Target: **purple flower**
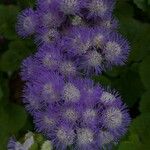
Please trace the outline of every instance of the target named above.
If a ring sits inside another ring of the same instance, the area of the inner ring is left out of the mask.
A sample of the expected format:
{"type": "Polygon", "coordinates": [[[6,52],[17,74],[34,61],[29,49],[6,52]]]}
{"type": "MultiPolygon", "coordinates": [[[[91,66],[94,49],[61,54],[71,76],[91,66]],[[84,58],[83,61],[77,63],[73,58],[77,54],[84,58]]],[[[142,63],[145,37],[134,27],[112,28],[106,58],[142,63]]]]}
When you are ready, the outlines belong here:
{"type": "Polygon", "coordinates": [[[98,144],[101,149],[110,149],[113,147],[111,146],[117,144],[118,141],[117,138],[113,135],[114,134],[108,131],[99,130],[98,134],[98,138],[97,142],[98,144]]]}
{"type": "Polygon", "coordinates": [[[118,24],[118,20],[116,18],[112,17],[104,20],[101,20],[98,24],[102,27],[113,30],[117,29],[119,25],[118,24]]]}
{"type": "Polygon", "coordinates": [[[43,45],[38,48],[38,52],[35,55],[35,59],[34,61],[39,64],[39,65],[43,67],[47,70],[53,71],[58,70],[62,59],[62,56],[59,48],[51,44],[45,44],[43,45]]]}
{"type": "Polygon", "coordinates": [[[128,126],[131,120],[125,105],[121,104],[119,105],[113,105],[108,107],[102,112],[101,121],[103,124],[103,128],[108,130],[108,131],[112,132],[115,137],[118,138],[119,138],[126,133],[128,126]]]}
{"type": "Polygon", "coordinates": [[[39,20],[39,27],[50,28],[54,28],[52,27],[56,28],[59,27],[64,20],[64,18],[63,14],[58,12],[58,11],[55,7],[49,8],[48,6],[44,6],[46,7],[38,8],[36,12],[38,16],[39,20]]]}
{"type": "Polygon", "coordinates": [[[64,40],[64,46],[67,50],[68,52],[72,54],[81,56],[82,55],[86,53],[90,47],[91,45],[92,36],[91,32],[92,33],[90,28],[84,27],[74,27],[70,29],[68,35],[67,33],[67,37],[66,35],[63,40],[64,40]]]}
{"type": "Polygon", "coordinates": [[[80,80],[69,80],[64,86],[62,92],[62,99],[66,101],[64,102],[71,103],[78,103],[80,100],[82,96],[81,93],[82,95],[81,90],[82,86],[80,80]]]}
{"type": "Polygon", "coordinates": [[[94,29],[93,27],[92,33],[93,37],[92,35],[92,47],[95,47],[96,49],[100,49],[98,48],[103,49],[107,38],[109,37],[110,32],[111,31],[101,27],[95,27],[94,29]]]}
{"type": "Polygon", "coordinates": [[[95,19],[100,17],[101,19],[110,18],[113,10],[114,9],[115,1],[113,0],[91,0],[93,1],[87,0],[87,6],[86,6],[89,12],[88,17],[89,18],[93,18],[95,19]]]}
{"type": "Polygon", "coordinates": [[[24,81],[28,81],[32,78],[35,77],[36,78],[35,74],[40,74],[39,70],[43,70],[43,69],[40,65],[39,67],[39,63],[36,61],[35,60],[33,56],[29,56],[29,57],[23,60],[21,67],[21,74],[20,72],[22,80],[24,81]]]}
{"type": "Polygon", "coordinates": [[[103,62],[104,58],[103,60],[103,56],[99,51],[93,50],[90,51],[83,56],[81,60],[79,60],[79,69],[83,70],[84,74],[87,76],[91,75],[96,74],[96,75],[101,73],[104,68],[103,62]]]}
{"type": "Polygon", "coordinates": [[[42,9],[42,8],[46,7],[53,8],[57,9],[56,8],[58,9],[59,7],[58,8],[59,2],[59,0],[36,0],[37,2],[36,3],[37,7],[42,9]]]}
{"type": "Polygon", "coordinates": [[[110,63],[112,65],[122,65],[127,61],[127,57],[128,57],[130,49],[129,44],[126,39],[122,37],[123,36],[115,32],[114,32],[110,34],[105,44],[104,49],[104,53],[105,57],[109,64],[110,63]]]}
{"type": "Polygon", "coordinates": [[[80,0],[60,0],[60,9],[61,9],[63,13],[69,15],[67,14],[72,14],[73,15],[80,12],[80,9],[82,5],[81,6],[82,1],[80,0]]]}
{"type": "MultiPolygon", "coordinates": [[[[23,92],[23,101],[28,112],[33,116],[35,125],[37,131],[44,134],[49,139],[52,141],[56,149],[65,150],[67,147],[74,146],[73,148],[79,150],[86,150],[111,149],[112,145],[117,143],[127,130],[131,119],[130,118],[127,107],[123,103],[121,97],[118,92],[109,88],[103,88],[100,84],[96,84],[91,80],[84,77],[100,74],[107,69],[115,65],[121,65],[126,62],[129,52],[129,44],[121,35],[114,31],[118,26],[118,21],[114,18],[112,13],[115,5],[115,0],[87,0],[83,1],[79,0],[37,0],[37,6],[34,11],[30,8],[23,11],[19,16],[17,26],[17,31],[20,36],[25,37],[34,34],[34,41],[38,48],[36,53],[23,61],[21,68],[21,74],[22,80],[26,81],[23,92]]],[[[13,140],[9,144],[14,146],[16,142],[13,140]]]]}
{"type": "Polygon", "coordinates": [[[8,143],[7,148],[9,150],[26,150],[21,143],[17,142],[16,139],[12,138],[10,138],[8,143]]]}
{"type": "Polygon", "coordinates": [[[44,133],[47,137],[49,133],[53,132],[59,124],[60,123],[59,120],[60,120],[59,107],[54,106],[56,105],[51,105],[51,106],[44,108],[44,110],[39,111],[34,114],[34,121],[36,128],[37,131],[40,132],[44,133]]]}
{"type": "Polygon", "coordinates": [[[18,35],[24,38],[29,36],[35,33],[36,26],[38,25],[38,19],[36,13],[30,8],[28,8],[24,10],[19,14],[17,23],[16,28],[16,32],[17,30],[18,35]]]}
{"type": "Polygon", "coordinates": [[[96,132],[90,128],[84,127],[77,129],[77,137],[76,142],[75,149],[84,150],[93,150],[98,149],[97,144],[96,146],[96,141],[95,134],[96,132]]]}
{"type": "Polygon", "coordinates": [[[64,150],[68,147],[66,146],[72,146],[70,145],[74,144],[74,142],[76,135],[72,126],[67,124],[62,123],[58,126],[57,127],[54,131],[53,129],[53,131],[50,135],[50,138],[51,140],[54,144],[57,150],[58,149],[64,150]]]}
{"type": "Polygon", "coordinates": [[[67,61],[64,57],[64,59],[62,59],[61,64],[59,67],[59,70],[58,70],[61,74],[62,75],[66,77],[70,76],[69,75],[74,77],[75,76],[78,74],[77,67],[76,63],[74,61],[68,60],[67,61]]]}
{"type": "Polygon", "coordinates": [[[37,98],[39,97],[44,104],[50,105],[51,103],[58,102],[62,99],[60,99],[61,97],[60,92],[63,88],[64,82],[62,77],[57,73],[53,72],[47,72],[49,71],[45,72],[44,72],[35,79],[35,78],[31,81],[30,82],[31,85],[33,85],[32,89],[30,89],[31,91],[35,90],[37,94],[37,98]]]}
{"type": "Polygon", "coordinates": [[[35,36],[35,40],[34,40],[37,46],[39,46],[45,44],[50,44],[54,42],[59,36],[59,31],[58,33],[57,29],[53,28],[50,29],[46,28],[40,28],[36,34],[35,36]]]}

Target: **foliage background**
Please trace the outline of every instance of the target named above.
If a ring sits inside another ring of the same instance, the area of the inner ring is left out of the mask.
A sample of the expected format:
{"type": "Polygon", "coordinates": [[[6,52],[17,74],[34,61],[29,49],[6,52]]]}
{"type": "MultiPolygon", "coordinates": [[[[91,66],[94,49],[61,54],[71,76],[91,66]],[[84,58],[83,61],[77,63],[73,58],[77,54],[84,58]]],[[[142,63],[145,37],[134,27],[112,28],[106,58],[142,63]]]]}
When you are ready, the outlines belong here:
{"type": "MultiPolygon", "coordinates": [[[[109,85],[113,88],[116,88],[121,94],[125,103],[129,106],[131,117],[132,115],[133,120],[128,133],[121,141],[118,146],[113,149],[118,150],[150,150],[150,0],[118,0],[116,9],[115,13],[118,18],[120,22],[120,32],[130,41],[132,50],[128,61],[127,65],[121,67],[117,67],[112,70],[105,73],[101,76],[97,76],[93,78],[95,81],[100,83],[104,85],[109,85]]],[[[34,7],[35,1],[33,0],[0,0],[0,150],[5,150],[7,143],[9,137],[13,135],[19,138],[25,133],[29,130],[34,132],[34,127],[32,122],[32,118],[27,114],[22,104],[21,99],[21,93],[23,82],[20,80],[19,73],[20,64],[22,60],[34,52],[36,48],[31,39],[22,40],[16,35],[15,30],[15,25],[17,14],[23,9],[27,7],[34,7]]]]}

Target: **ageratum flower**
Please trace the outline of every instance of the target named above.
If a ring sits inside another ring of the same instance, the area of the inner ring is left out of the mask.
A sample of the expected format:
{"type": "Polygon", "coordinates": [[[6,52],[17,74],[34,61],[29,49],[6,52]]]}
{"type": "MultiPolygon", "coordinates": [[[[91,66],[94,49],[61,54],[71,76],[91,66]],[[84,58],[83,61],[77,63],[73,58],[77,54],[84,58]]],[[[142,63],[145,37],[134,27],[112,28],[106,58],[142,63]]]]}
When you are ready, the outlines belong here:
{"type": "Polygon", "coordinates": [[[112,14],[113,8],[114,10],[115,0],[94,0],[90,1],[92,0],[87,0],[87,3],[86,8],[87,8],[89,12],[87,16],[87,17],[91,19],[92,18],[97,19],[95,18],[107,19],[105,18],[110,18],[112,14]]]}
{"type": "Polygon", "coordinates": [[[56,8],[58,9],[59,7],[58,8],[59,2],[59,0],[36,0],[36,5],[37,7],[42,9],[42,8],[46,7],[53,8],[57,9],[56,8]]]}
{"type": "Polygon", "coordinates": [[[62,59],[62,56],[59,48],[54,46],[55,45],[49,44],[45,44],[43,45],[38,48],[38,52],[35,54],[35,58],[34,60],[36,64],[37,62],[39,66],[43,67],[47,70],[52,71],[58,70],[62,59]]]}
{"type": "Polygon", "coordinates": [[[67,14],[72,14],[73,15],[80,12],[80,9],[82,5],[81,6],[82,1],[80,0],[60,0],[60,8],[64,14],[69,15],[67,14]]]}
{"type": "Polygon", "coordinates": [[[103,125],[103,128],[108,130],[109,131],[113,133],[113,134],[116,138],[120,138],[127,130],[127,126],[128,126],[130,122],[130,118],[127,110],[125,105],[124,104],[120,104],[118,105],[113,105],[108,107],[102,112],[101,121],[103,125]]]}
{"type": "Polygon", "coordinates": [[[74,142],[76,135],[74,130],[72,126],[64,123],[62,123],[58,125],[56,129],[52,131],[53,132],[48,135],[51,137],[51,141],[52,141],[56,148],[57,149],[66,150],[67,147],[72,145],[73,143],[74,145],[74,142]]]}
{"type": "Polygon", "coordinates": [[[113,30],[116,30],[117,29],[119,25],[117,24],[119,24],[117,19],[113,17],[103,20],[99,21],[99,23],[98,24],[102,27],[113,30]]]}
{"type": "Polygon", "coordinates": [[[32,77],[33,78],[36,78],[35,74],[40,74],[39,70],[43,70],[44,68],[39,65],[38,61],[35,61],[34,57],[32,56],[31,56],[27,57],[27,58],[23,60],[21,67],[21,74],[20,72],[22,80],[25,81],[30,81],[32,77]]]}
{"type": "Polygon", "coordinates": [[[39,21],[37,16],[35,12],[35,11],[30,8],[26,8],[28,9],[23,10],[18,16],[16,28],[16,30],[19,36],[23,37],[24,38],[29,36],[35,33],[36,28],[39,22],[37,21],[39,21]]]}
{"type": "Polygon", "coordinates": [[[83,55],[87,52],[91,45],[92,36],[91,32],[92,33],[90,28],[84,27],[74,27],[70,29],[68,34],[62,39],[64,43],[63,44],[65,48],[66,48],[68,52],[75,55],[79,55],[79,56],[83,55]]]}
{"type": "Polygon", "coordinates": [[[126,39],[122,37],[123,36],[115,32],[114,32],[110,34],[105,44],[104,49],[104,54],[107,61],[109,63],[113,65],[123,65],[127,60],[128,54],[129,56],[129,51],[130,49],[129,44],[126,39]]]}
{"type": "Polygon", "coordinates": [[[94,150],[98,149],[96,142],[96,138],[95,135],[96,131],[91,129],[92,128],[83,127],[82,128],[78,128],[77,131],[77,137],[76,142],[75,149],[84,150],[94,150]]]}
{"type": "Polygon", "coordinates": [[[37,46],[39,46],[45,44],[50,44],[54,42],[58,37],[59,39],[59,31],[58,33],[57,29],[53,28],[49,29],[50,28],[40,28],[36,34],[35,35],[35,40],[34,40],[37,46]]]}
{"type": "Polygon", "coordinates": [[[60,26],[60,25],[64,20],[64,16],[61,12],[60,14],[59,11],[54,7],[50,8],[47,6],[44,7],[44,5],[42,8],[38,8],[36,11],[37,14],[39,19],[39,27],[50,28],[56,28],[60,26]]]}
{"type": "Polygon", "coordinates": [[[24,37],[34,34],[35,39],[34,40],[38,48],[36,53],[23,61],[21,68],[21,76],[24,81],[26,81],[23,92],[23,101],[28,112],[33,116],[35,125],[37,131],[45,135],[49,141],[50,139],[56,149],[64,150],[71,146],[76,150],[86,150],[111,149],[126,132],[130,122],[130,118],[127,107],[122,102],[122,100],[117,91],[105,88],[98,84],[94,84],[92,80],[84,78],[86,77],[99,74],[115,65],[121,65],[126,62],[129,51],[129,45],[126,39],[116,32],[118,25],[112,14],[114,8],[115,0],[87,0],[83,2],[80,0],[37,0],[37,6],[33,12],[20,14],[23,18],[19,25],[21,28],[24,37]],[[27,18],[27,22],[24,27],[23,21],[27,18]],[[36,21],[31,18],[37,18],[36,21]]]}
{"type": "Polygon", "coordinates": [[[112,149],[112,146],[118,142],[117,138],[114,136],[114,134],[108,131],[105,131],[101,129],[102,130],[99,130],[98,134],[98,138],[97,142],[101,150],[102,149],[112,149]]]}
{"type": "Polygon", "coordinates": [[[35,80],[35,78],[31,81],[30,81],[29,85],[33,86],[31,87],[33,88],[29,90],[31,91],[35,91],[38,95],[37,96],[42,100],[40,101],[44,103],[45,104],[50,105],[51,103],[60,101],[60,96],[61,98],[60,92],[62,89],[64,84],[61,76],[59,76],[59,74],[54,72],[50,72],[46,71],[48,72],[43,72],[43,74],[38,76],[35,80]]]}
{"type": "Polygon", "coordinates": [[[16,138],[11,137],[9,140],[7,147],[8,150],[29,150],[34,143],[34,141],[33,136],[29,136],[31,137],[26,138],[23,144],[22,144],[15,139],[16,138]]]}
{"type": "Polygon", "coordinates": [[[34,114],[34,121],[36,128],[37,131],[42,133],[46,135],[52,132],[53,132],[53,129],[54,131],[59,124],[60,122],[60,120],[59,107],[55,106],[56,105],[53,105],[49,106],[45,108],[44,109],[44,110],[39,111],[34,114]]]}
{"type": "Polygon", "coordinates": [[[21,143],[17,142],[16,139],[12,138],[10,138],[8,143],[7,148],[9,150],[14,150],[18,149],[22,150],[26,150],[21,143]]]}

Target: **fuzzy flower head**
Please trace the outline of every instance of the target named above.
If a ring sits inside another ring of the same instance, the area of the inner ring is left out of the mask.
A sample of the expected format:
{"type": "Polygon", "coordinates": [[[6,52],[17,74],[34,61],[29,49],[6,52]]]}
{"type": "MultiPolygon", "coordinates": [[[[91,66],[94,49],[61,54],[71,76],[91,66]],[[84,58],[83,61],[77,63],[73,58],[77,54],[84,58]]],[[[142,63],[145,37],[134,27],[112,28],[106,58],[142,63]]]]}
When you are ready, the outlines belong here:
{"type": "Polygon", "coordinates": [[[63,14],[60,14],[55,8],[55,7],[50,8],[47,6],[37,9],[36,13],[37,13],[39,19],[40,25],[40,27],[54,28],[59,27],[62,22],[63,22],[64,18],[63,14]]]}
{"type": "Polygon", "coordinates": [[[79,0],[60,0],[60,8],[64,14],[73,14],[74,16],[75,13],[79,13],[79,11],[81,7],[81,1],[79,0]]]}
{"type": "Polygon", "coordinates": [[[77,130],[77,138],[76,145],[77,149],[88,150],[94,150],[95,148],[95,134],[93,130],[89,128],[81,128],[77,130]]]}
{"type": "Polygon", "coordinates": [[[91,45],[92,34],[91,33],[91,29],[84,27],[74,27],[69,30],[69,35],[68,33],[67,37],[65,37],[64,43],[64,47],[66,47],[69,53],[76,55],[82,56],[83,55],[87,52],[91,45]]]}
{"type": "Polygon", "coordinates": [[[74,61],[62,59],[63,60],[60,66],[59,67],[59,72],[64,76],[68,77],[68,75],[72,76],[76,76],[77,74],[77,68],[76,63],[72,62],[74,61]]]}
{"type": "Polygon", "coordinates": [[[51,103],[60,101],[60,92],[62,89],[64,84],[62,79],[60,75],[59,77],[59,74],[54,72],[44,72],[43,75],[39,76],[37,79],[33,79],[31,83],[35,85],[35,86],[36,87],[31,90],[36,90],[36,91],[41,97],[42,102],[47,103],[45,104],[49,104],[51,103]]]}
{"type": "Polygon", "coordinates": [[[89,12],[88,17],[89,18],[95,18],[100,17],[102,19],[110,17],[114,7],[114,2],[115,4],[114,0],[91,0],[93,1],[88,1],[87,4],[87,8],[89,12]]]}
{"type": "Polygon", "coordinates": [[[34,142],[33,138],[26,139],[24,143],[22,144],[19,142],[15,140],[17,139],[13,138],[10,138],[8,143],[7,148],[9,150],[29,150],[34,143],[34,142]]]}
{"type": "Polygon", "coordinates": [[[81,96],[81,95],[78,85],[70,82],[68,82],[68,84],[67,82],[63,88],[63,90],[62,95],[64,100],[68,102],[76,102],[80,100],[81,96]]]}
{"type": "Polygon", "coordinates": [[[18,35],[24,38],[29,36],[35,33],[35,30],[38,23],[38,19],[35,12],[30,8],[28,8],[24,10],[19,14],[17,23],[16,28],[16,32],[17,30],[18,35]]]}
{"type": "Polygon", "coordinates": [[[56,40],[59,36],[59,32],[54,28],[49,29],[47,28],[40,28],[38,32],[35,36],[35,42],[38,46],[41,45],[46,44],[50,44],[56,40]]]}
{"type": "Polygon", "coordinates": [[[81,60],[81,64],[79,61],[79,68],[84,71],[85,75],[92,75],[93,73],[97,74],[101,73],[101,72],[103,69],[103,56],[98,51],[94,50],[92,51],[90,51],[84,56],[83,57],[81,60]]]}
{"type": "Polygon", "coordinates": [[[111,131],[116,137],[120,137],[121,136],[125,133],[130,122],[130,118],[125,106],[121,104],[117,106],[111,106],[107,108],[106,107],[106,111],[105,109],[102,114],[102,119],[101,117],[103,124],[104,128],[108,129],[108,131],[111,131]]]}
{"type": "Polygon", "coordinates": [[[114,136],[111,132],[107,131],[100,130],[98,134],[98,144],[99,144],[101,148],[106,149],[104,148],[109,148],[110,147],[117,142],[115,137],[114,136]]]}
{"type": "Polygon", "coordinates": [[[110,34],[110,37],[108,38],[106,44],[105,42],[104,53],[105,57],[108,62],[113,65],[121,65],[125,63],[129,54],[129,50],[130,48],[128,43],[120,34],[113,32],[115,33],[110,34]]]}
{"type": "Polygon", "coordinates": [[[45,44],[41,46],[40,46],[37,53],[35,54],[35,58],[34,60],[40,67],[50,71],[53,71],[58,70],[61,62],[62,58],[60,51],[60,49],[55,47],[54,45],[50,44],[45,44]]]}
{"type": "Polygon", "coordinates": [[[68,147],[66,146],[71,146],[74,142],[75,137],[75,133],[72,127],[73,126],[66,125],[68,124],[60,124],[54,131],[52,134],[53,136],[52,140],[57,149],[61,149],[64,150],[68,147]]]}
{"type": "Polygon", "coordinates": [[[99,25],[105,28],[109,29],[114,30],[118,28],[118,20],[116,18],[112,17],[107,19],[106,19],[99,22],[99,25]]]}

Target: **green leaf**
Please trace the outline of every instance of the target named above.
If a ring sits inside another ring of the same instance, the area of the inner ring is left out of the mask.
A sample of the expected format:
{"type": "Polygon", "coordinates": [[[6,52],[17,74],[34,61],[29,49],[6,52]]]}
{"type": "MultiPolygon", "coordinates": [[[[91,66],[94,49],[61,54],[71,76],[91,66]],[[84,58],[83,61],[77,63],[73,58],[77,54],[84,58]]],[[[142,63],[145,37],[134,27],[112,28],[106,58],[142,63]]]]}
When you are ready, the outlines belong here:
{"type": "Polygon", "coordinates": [[[35,5],[35,0],[17,0],[18,5],[23,8],[30,7],[34,7],[35,5]]]}
{"type": "Polygon", "coordinates": [[[150,91],[146,91],[148,92],[145,92],[141,99],[140,106],[140,111],[143,113],[150,112],[150,91]]]}
{"type": "Polygon", "coordinates": [[[149,0],[134,0],[134,2],[138,7],[144,11],[150,9],[149,2],[149,0]]]}
{"type": "Polygon", "coordinates": [[[130,69],[125,69],[124,67],[124,70],[123,70],[121,75],[119,76],[121,77],[115,80],[112,79],[112,84],[115,89],[119,91],[120,94],[123,99],[124,102],[130,107],[132,107],[139,98],[140,98],[141,94],[143,94],[144,90],[143,84],[141,82],[140,77],[138,73],[130,69]]]}
{"type": "Polygon", "coordinates": [[[0,87],[0,101],[3,96],[3,92],[1,86],[0,87]]]}
{"type": "Polygon", "coordinates": [[[150,35],[148,34],[146,34],[150,32],[149,24],[147,23],[143,23],[139,21],[134,19],[134,13],[132,5],[129,5],[127,2],[127,0],[121,0],[123,1],[118,1],[118,3],[116,11],[116,15],[119,19],[119,24],[120,26],[119,31],[126,37],[130,44],[131,48],[130,56],[129,58],[129,62],[136,61],[134,62],[138,62],[141,61],[144,57],[150,54],[150,45],[149,43],[150,39],[150,35]]]}
{"type": "Polygon", "coordinates": [[[99,75],[101,76],[97,76],[93,77],[93,79],[95,82],[100,84],[104,86],[108,86],[109,85],[110,87],[111,82],[109,78],[108,78],[103,75],[99,75]]]}
{"type": "Polygon", "coordinates": [[[1,58],[0,63],[0,69],[3,71],[14,71],[18,69],[19,69],[20,65],[22,60],[32,53],[34,50],[32,42],[29,40],[24,40],[26,41],[20,40],[15,40],[17,41],[12,41],[9,45],[9,50],[4,53],[1,58]]]}
{"type": "Polygon", "coordinates": [[[141,143],[144,144],[145,144],[146,147],[149,142],[150,136],[150,129],[149,131],[150,123],[150,113],[144,113],[135,119],[133,121],[131,125],[130,131],[133,133],[137,134],[139,138],[141,143]]]}
{"type": "Polygon", "coordinates": [[[6,38],[12,40],[12,39],[16,39],[17,37],[15,29],[15,27],[17,15],[19,11],[18,7],[13,5],[9,5],[5,6],[4,5],[0,5],[0,19],[1,17],[0,22],[0,34],[6,38]]]}
{"type": "Polygon", "coordinates": [[[23,107],[22,107],[18,105],[12,104],[13,105],[8,105],[4,107],[5,106],[1,107],[0,105],[0,134],[1,132],[0,137],[0,150],[6,150],[6,147],[8,140],[9,137],[12,136],[21,130],[24,125],[26,121],[26,113],[23,107]]]}
{"type": "Polygon", "coordinates": [[[147,56],[141,64],[140,67],[140,74],[142,81],[144,85],[147,89],[150,89],[150,56],[148,56],[148,58],[147,56]]]}

